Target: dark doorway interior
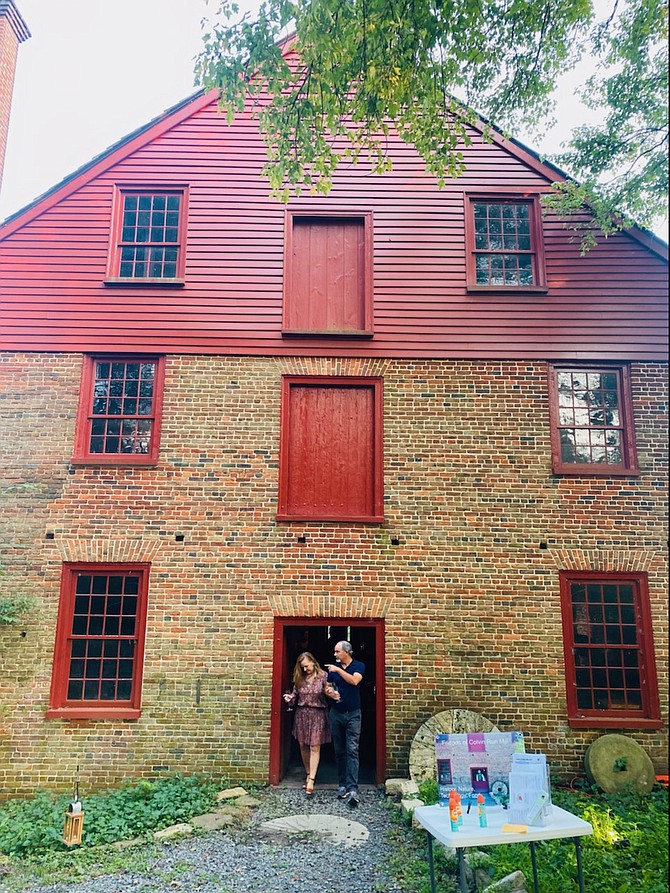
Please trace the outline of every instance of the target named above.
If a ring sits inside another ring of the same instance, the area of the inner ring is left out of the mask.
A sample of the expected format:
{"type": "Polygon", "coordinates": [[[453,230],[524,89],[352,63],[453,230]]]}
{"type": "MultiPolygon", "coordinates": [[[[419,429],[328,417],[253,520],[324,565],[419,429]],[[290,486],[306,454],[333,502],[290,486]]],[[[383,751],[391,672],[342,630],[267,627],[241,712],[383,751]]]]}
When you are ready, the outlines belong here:
{"type": "MultiPolygon", "coordinates": [[[[359,783],[364,784],[376,784],[376,766],[377,727],[376,706],[376,640],[377,630],[372,626],[308,625],[304,623],[293,626],[284,626],[284,651],[286,658],[286,676],[290,680],[298,655],[304,651],[310,651],[322,666],[334,662],[334,646],[339,641],[346,640],[351,642],[355,657],[365,663],[366,671],[361,687],[362,727],[360,746],[360,764],[359,783]]],[[[304,773],[298,745],[291,733],[291,719],[283,725],[281,766],[285,767],[282,776],[282,782],[301,784],[304,778],[304,773]]],[[[332,744],[325,744],[321,750],[321,758],[316,785],[337,785],[337,777],[332,744]]]]}

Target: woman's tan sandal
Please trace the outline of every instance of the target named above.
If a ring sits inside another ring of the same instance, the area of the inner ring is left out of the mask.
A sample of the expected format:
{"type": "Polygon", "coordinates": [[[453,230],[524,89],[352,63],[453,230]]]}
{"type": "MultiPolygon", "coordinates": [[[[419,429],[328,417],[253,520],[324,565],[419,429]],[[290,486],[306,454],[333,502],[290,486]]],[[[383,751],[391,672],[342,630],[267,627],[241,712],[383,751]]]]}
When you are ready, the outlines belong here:
{"type": "Polygon", "coordinates": [[[308,796],[313,795],[315,779],[309,776],[306,781],[305,791],[308,796]]]}

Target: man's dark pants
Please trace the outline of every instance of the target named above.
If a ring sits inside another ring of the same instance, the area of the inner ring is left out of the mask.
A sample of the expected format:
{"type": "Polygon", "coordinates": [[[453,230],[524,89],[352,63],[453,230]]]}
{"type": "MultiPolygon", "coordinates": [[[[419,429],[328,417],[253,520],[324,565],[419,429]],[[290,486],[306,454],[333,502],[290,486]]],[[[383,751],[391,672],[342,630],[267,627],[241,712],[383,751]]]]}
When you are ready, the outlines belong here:
{"type": "Polygon", "coordinates": [[[349,791],[358,791],[359,762],[359,744],[361,729],[361,713],[360,709],[352,711],[339,711],[335,709],[330,709],[330,724],[337,769],[339,786],[344,787],[349,791]]]}

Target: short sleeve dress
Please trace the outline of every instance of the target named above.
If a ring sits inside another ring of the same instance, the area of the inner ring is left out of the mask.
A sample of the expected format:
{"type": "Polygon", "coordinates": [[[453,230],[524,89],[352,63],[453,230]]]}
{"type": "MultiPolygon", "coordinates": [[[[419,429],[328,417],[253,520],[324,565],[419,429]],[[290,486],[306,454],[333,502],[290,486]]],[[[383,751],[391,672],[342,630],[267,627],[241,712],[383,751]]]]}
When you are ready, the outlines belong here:
{"type": "Polygon", "coordinates": [[[297,700],[293,730],[293,736],[301,745],[319,745],[331,742],[331,736],[328,718],[327,701],[324,690],[328,674],[322,672],[309,684],[304,684],[298,688],[294,688],[294,692],[297,696],[297,700]]]}

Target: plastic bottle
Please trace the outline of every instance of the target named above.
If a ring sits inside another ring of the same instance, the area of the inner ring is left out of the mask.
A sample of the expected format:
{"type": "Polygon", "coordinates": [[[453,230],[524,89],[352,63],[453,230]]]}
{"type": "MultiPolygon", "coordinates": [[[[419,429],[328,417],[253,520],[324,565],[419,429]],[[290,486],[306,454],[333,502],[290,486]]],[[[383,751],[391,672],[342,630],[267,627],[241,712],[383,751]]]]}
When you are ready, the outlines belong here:
{"type": "Polygon", "coordinates": [[[478,810],[479,825],[482,829],[487,827],[487,820],[485,804],[485,799],[482,794],[478,794],[477,798],[478,810]]]}
{"type": "Polygon", "coordinates": [[[460,805],[457,801],[458,795],[456,791],[452,789],[449,794],[449,807],[450,827],[452,832],[459,830],[459,817],[460,805]]]}

